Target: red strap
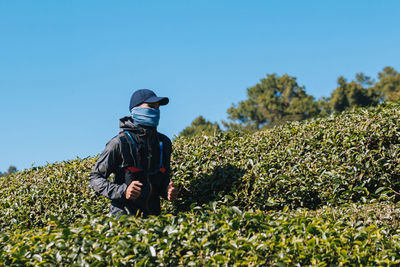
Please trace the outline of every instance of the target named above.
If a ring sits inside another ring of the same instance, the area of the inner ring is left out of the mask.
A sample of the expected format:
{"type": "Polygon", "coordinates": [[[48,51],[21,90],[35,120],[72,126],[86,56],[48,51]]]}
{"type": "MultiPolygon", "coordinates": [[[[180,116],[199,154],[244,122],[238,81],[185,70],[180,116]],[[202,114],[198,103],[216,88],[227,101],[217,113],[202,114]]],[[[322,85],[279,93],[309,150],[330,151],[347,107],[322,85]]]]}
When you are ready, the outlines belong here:
{"type": "Polygon", "coordinates": [[[159,169],[161,173],[165,173],[166,171],[167,170],[163,167],[162,167],[159,169]]]}
{"type": "Polygon", "coordinates": [[[132,167],[134,166],[130,167],[127,167],[125,170],[125,172],[129,172],[128,171],[133,173],[142,172],[143,170],[136,167],[132,167]]]}

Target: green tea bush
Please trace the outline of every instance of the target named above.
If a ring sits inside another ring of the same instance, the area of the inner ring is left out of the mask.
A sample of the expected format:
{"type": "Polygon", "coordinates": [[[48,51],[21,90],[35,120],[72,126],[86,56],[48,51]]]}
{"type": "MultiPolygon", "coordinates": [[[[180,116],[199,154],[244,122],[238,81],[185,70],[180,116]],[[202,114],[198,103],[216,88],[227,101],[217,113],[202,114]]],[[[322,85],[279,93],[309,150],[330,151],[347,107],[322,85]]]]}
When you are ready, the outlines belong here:
{"type": "Polygon", "coordinates": [[[326,118],[315,119],[304,122],[297,122],[252,134],[226,133],[213,137],[187,138],[177,138],[174,142],[173,164],[174,178],[182,188],[182,198],[174,208],[178,210],[189,207],[191,203],[200,204],[219,199],[227,193],[233,197],[232,204],[245,208],[258,208],[263,210],[280,209],[286,206],[293,208],[301,207],[316,208],[322,205],[338,205],[350,202],[359,202],[363,203],[386,200],[398,201],[400,186],[400,104],[396,103],[383,105],[374,108],[356,109],[326,118]]]}
{"type": "MultiPolygon", "coordinates": [[[[181,188],[179,200],[173,204],[164,203],[163,211],[171,213],[188,210],[192,204],[198,205],[223,199],[225,195],[231,195],[230,205],[235,205],[242,209],[281,210],[286,207],[293,209],[300,207],[315,209],[324,205],[340,205],[346,203],[369,203],[382,200],[397,201],[400,189],[400,150],[399,135],[400,103],[392,103],[373,108],[357,109],[326,118],[315,119],[304,122],[297,122],[253,134],[225,133],[210,137],[184,138],[178,137],[173,143],[174,151],[172,157],[173,182],[181,188]]],[[[88,186],[88,176],[97,158],[88,158],[53,164],[42,167],[35,167],[0,179],[0,232],[18,228],[44,227],[54,220],[66,226],[88,215],[87,206],[95,212],[104,214],[108,212],[108,200],[95,194],[88,186]]]]}
{"type": "Polygon", "coordinates": [[[95,161],[94,157],[82,160],[80,159],[48,165],[43,167],[36,167],[22,171],[6,177],[0,180],[0,232],[14,228],[25,228],[40,227],[46,225],[51,221],[58,221],[66,225],[71,223],[82,217],[86,216],[87,212],[86,206],[88,206],[95,212],[104,213],[107,209],[108,204],[104,199],[96,195],[88,186],[88,176],[95,161]]]}
{"type": "Polygon", "coordinates": [[[305,209],[263,212],[264,211],[243,211],[237,207],[212,203],[206,206],[194,207],[191,212],[174,215],[169,214],[145,219],[133,217],[123,217],[118,220],[103,216],[89,216],[78,223],[67,227],[58,225],[24,232],[17,229],[12,236],[0,234],[0,263],[9,266],[16,265],[109,266],[129,265],[140,266],[301,266],[305,265],[320,266],[387,266],[400,264],[400,232],[398,226],[400,206],[391,204],[351,205],[339,208],[326,207],[313,211],[305,209]]]}

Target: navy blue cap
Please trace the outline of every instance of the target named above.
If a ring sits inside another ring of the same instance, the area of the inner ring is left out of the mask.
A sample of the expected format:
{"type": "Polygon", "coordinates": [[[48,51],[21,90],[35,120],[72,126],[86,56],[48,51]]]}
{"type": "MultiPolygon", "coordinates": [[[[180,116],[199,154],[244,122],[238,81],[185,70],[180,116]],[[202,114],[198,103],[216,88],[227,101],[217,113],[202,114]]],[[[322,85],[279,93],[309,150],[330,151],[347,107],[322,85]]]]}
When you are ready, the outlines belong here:
{"type": "Polygon", "coordinates": [[[139,89],[132,94],[129,107],[129,111],[131,111],[133,107],[135,107],[143,103],[154,103],[159,102],[160,105],[165,105],[169,103],[169,98],[165,97],[158,97],[152,90],[146,89],[139,89]]]}

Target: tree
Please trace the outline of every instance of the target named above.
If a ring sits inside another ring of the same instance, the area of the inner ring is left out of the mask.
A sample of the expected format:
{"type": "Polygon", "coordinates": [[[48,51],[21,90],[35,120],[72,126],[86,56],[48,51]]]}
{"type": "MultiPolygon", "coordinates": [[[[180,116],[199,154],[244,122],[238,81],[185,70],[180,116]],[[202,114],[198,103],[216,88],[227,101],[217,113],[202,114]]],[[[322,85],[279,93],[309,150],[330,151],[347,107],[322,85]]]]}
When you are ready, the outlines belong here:
{"type": "Polygon", "coordinates": [[[385,101],[387,100],[392,101],[400,99],[400,73],[398,73],[393,67],[389,67],[389,66],[384,68],[382,72],[378,73],[379,83],[378,81],[375,85],[375,90],[376,92],[379,96],[379,100],[381,101],[385,101]]]}
{"type": "Polygon", "coordinates": [[[11,173],[15,173],[17,170],[18,169],[14,166],[12,165],[8,168],[7,172],[4,173],[0,172],[0,177],[4,176],[3,177],[13,174],[11,173]]]}
{"type": "Polygon", "coordinates": [[[356,82],[362,86],[370,86],[374,85],[375,81],[369,76],[367,76],[363,73],[361,72],[356,74],[356,82]]]}
{"type": "Polygon", "coordinates": [[[330,98],[326,97],[321,97],[317,102],[318,107],[319,111],[319,116],[327,116],[331,114],[332,112],[332,108],[330,102],[331,101],[330,98]]]}
{"type": "Polygon", "coordinates": [[[189,136],[204,135],[213,135],[217,133],[221,132],[221,130],[218,124],[219,123],[212,123],[204,118],[203,116],[199,116],[192,121],[191,125],[185,128],[179,135],[187,137],[189,136]]]}
{"type": "Polygon", "coordinates": [[[308,118],[317,115],[319,111],[318,107],[318,103],[314,101],[314,97],[306,94],[304,86],[299,86],[295,77],[285,74],[280,77],[275,74],[268,74],[266,78],[261,79],[259,83],[252,87],[247,89],[247,93],[248,99],[232,105],[227,111],[228,118],[234,122],[222,122],[229,129],[239,129],[258,130],[263,127],[269,127],[289,121],[300,120],[308,118]]]}
{"type": "Polygon", "coordinates": [[[362,73],[357,73],[355,81],[347,82],[345,78],[341,76],[337,79],[338,87],[331,93],[330,101],[331,107],[333,111],[340,112],[350,107],[361,107],[373,105],[377,105],[379,97],[375,92],[373,85],[372,87],[373,81],[369,76],[366,76],[362,73]],[[363,86],[369,86],[371,87],[366,88],[363,86]]]}
{"type": "Polygon", "coordinates": [[[238,123],[234,121],[226,122],[228,121],[222,121],[222,125],[229,131],[233,131],[250,132],[254,132],[258,130],[255,124],[248,124],[238,123]]]}

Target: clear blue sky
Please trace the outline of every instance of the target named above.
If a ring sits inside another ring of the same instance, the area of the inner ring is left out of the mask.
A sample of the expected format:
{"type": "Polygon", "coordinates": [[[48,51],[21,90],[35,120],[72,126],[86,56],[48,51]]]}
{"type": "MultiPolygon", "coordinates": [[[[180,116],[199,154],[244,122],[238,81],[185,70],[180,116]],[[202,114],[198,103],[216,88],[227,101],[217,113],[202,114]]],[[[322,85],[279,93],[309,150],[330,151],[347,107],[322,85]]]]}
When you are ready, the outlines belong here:
{"type": "Polygon", "coordinates": [[[169,96],[170,104],[162,108],[159,129],[171,138],[191,123],[194,118],[200,115],[213,122],[227,119],[226,111],[232,104],[246,98],[246,88],[253,86],[268,73],[287,74],[297,77],[300,85],[306,86],[306,91],[317,98],[329,95],[336,86],[336,78],[341,75],[351,80],[358,71],[374,77],[385,66],[389,65],[400,71],[400,1],[337,0],[325,1],[235,1],[231,0],[155,1],[102,1],[96,0],[74,1],[27,1],[0,0],[0,171],[6,171],[11,164],[20,169],[71,159],[96,155],[102,151],[106,142],[118,132],[118,119],[128,114],[129,99],[134,90],[141,88],[152,88],[160,96],[169,96]]]}

